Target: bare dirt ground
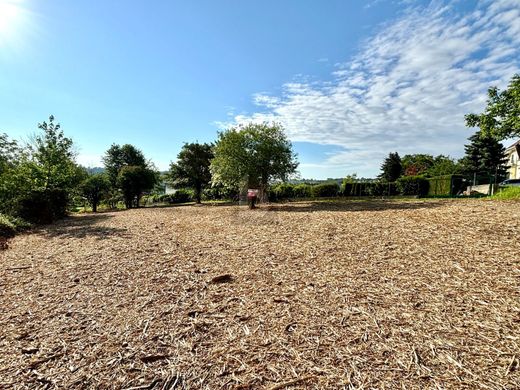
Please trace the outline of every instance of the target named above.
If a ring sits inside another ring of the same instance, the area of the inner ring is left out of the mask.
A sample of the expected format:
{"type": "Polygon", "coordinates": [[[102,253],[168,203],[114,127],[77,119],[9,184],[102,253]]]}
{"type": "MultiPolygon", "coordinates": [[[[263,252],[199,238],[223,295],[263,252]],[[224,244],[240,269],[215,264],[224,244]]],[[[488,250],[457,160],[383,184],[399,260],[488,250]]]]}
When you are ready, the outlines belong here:
{"type": "Polygon", "coordinates": [[[172,207],[76,216],[13,240],[8,250],[0,252],[0,388],[265,389],[398,389],[459,388],[476,389],[520,389],[520,203],[482,201],[416,201],[358,201],[282,204],[251,211],[235,206],[172,207]]]}

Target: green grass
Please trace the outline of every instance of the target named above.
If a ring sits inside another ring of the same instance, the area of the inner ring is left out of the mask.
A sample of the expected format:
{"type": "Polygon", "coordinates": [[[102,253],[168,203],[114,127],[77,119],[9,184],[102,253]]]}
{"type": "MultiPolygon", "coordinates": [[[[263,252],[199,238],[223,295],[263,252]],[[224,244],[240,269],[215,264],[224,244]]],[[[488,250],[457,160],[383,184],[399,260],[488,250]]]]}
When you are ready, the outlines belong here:
{"type": "Polygon", "coordinates": [[[508,200],[510,200],[515,199],[520,200],[520,186],[515,187],[511,186],[507,187],[504,187],[499,189],[499,190],[496,194],[492,196],[493,199],[508,200]]]}

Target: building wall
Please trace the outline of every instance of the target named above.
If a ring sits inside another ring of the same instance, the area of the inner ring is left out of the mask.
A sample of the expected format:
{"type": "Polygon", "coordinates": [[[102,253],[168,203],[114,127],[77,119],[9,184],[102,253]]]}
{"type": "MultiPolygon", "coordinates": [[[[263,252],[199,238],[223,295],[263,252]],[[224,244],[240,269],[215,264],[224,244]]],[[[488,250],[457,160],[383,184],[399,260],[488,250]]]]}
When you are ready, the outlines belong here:
{"type": "Polygon", "coordinates": [[[507,164],[509,165],[509,179],[520,179],[520,158],[516,149],[514,148],[509,149],[509,147],[507,151],[506,149],[506,155],[507,153],[508,160],[507,164]]]}

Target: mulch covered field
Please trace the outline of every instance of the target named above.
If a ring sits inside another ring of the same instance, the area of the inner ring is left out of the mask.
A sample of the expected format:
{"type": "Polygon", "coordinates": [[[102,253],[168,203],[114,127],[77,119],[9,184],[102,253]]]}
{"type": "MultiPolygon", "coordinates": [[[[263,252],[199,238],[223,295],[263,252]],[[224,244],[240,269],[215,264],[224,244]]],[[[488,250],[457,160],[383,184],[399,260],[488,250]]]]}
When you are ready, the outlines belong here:
{"type": "Polygon", "coordinates": [[[373,200],[269,205],[252,211],[236,206],[190,206],[134,210],[73,217],[10,241],[8,249],[0,252],[0,388],[235,389],[443,389],[520,389],[520,204],[480,200],[406,201],[377,201],[373,200]]]}

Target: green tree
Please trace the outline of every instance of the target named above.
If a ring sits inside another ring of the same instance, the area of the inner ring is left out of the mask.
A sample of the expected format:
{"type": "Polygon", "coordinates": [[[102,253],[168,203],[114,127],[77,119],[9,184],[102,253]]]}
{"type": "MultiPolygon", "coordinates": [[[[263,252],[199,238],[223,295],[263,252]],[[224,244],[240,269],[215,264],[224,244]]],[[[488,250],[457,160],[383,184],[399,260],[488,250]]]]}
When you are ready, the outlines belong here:
{"type": "Polygon", "coordinates": [[[127,144],[121,146],[114,144],[107,150],[103,159],[105,170],[112,187],[112,200],[119,190],[123,195],[125,202],[127,208],[138,207],[140,198],[143,192],[151,190],[157,182],[157,174],[152,163],[146,160],[144,154],[133,145],[127,144]]]}
{"type": "Polygon", "coordinates": [[[117,179],[117,185],[124,197],[126,208],[139,207],[139,202],[143,192],[151,190],[154,186],[157,180],[157,175],[153,170],[140,166],[123,166],[119,171],[117,179]]]}
{"type": "Polygon", "coordinates": [[[16,141],[10,139],[7,134],[0,134],[0,212],[8,214],[12,214],[19,197],[26,192],[30,185],[30,177],[28,172],[23,172],[20,168],[23,152],[16,141]]]}
{"type": "Polygon", "coordinates": [[[433,164],[426,172],[426,176],[433,177],[447,175],[459,174],[463,172],[462,166],[459,162],[454,159],[443,155],[439,155],[434,158],[433,164]]]}
{"type": "Polygon", "coordinates": [[[80,195],[86,198],[91,207],[93,212],[97,212],[97,207],[100,202],[103,198],[108,192],[110,188],[110,183],[107,176],[104,174],[94,174],[89,176],[80,184],[79,189],[80,195]]]}
{"type": "Polygon", "coordinates": [[[203,189],[207,187],[211,180],[210,164],[213,157],[212,145],[208,144],[190,143],[186,143],[182,148],[177,157],[177,163],[170,163],[170,169],[168,177],[176,188],[192,188],[195,193],[196,203],[201,203],[201,196],[203,189]]]}
{"type": "Polygon", "coordinates": [[[127,144],[121,146],[113,143],[110,148],[106,152],[103,161],[107,175],[113,187],[116,187],[117,179],[121,168],[125,166],[139,166],[144,168],[148,168],[149,164],[146,160],[143,153],[133,145],[127,144]]]}
{"type": "Polygon", "coordinates": [[[390,155],[386,158],[381,166],[381,173],[378,177],[383,180],[389,182],[393,182],[397,180],[401,176],[403,172],[403,168],[401,159],[398,153],[397,152],[388,154],[390,155]]]}
{"type": "Polygon", "coordinates": [[[510,137],[520,136],[520,75],[515,74],[512,78],[508,86],[505,90],[501,91],[496,87],[492,87],[488,89],[488,96],[487,105],[483,113],[477,114],[469,114],[465,116],[467,126],[472,127],[479,127],[481,131],[481,135],[492,136],[500,140],[510,137]]]}
{"type": "Polygon", "coordinates": [[[76,154],[73,148],[73,143],[71,139],[65,136],[59,123],[54,123],[55,118],[51,115],[48,123],[44,121],[37,126],[44,134],[35,136],[32,143],[28,146],[30,159],[26,162],[31,173],[31,177],[34,181],[35,187],[46,190],[61,189],[69,192],[73,190],[84,177],[84,171],[76,164],[75,160],[76,154]]]}
{"type": "Polygon", "coordinates": [[[221,183],[229,187],[239,188],[245,185],[249,187],[258,187],[260,191],[260,199],[265,200],[269,183],[273,180],[287,181],[288,176],[294,173],[298,165],[295,154],[292,149],[292,144],[287,138],[280,123],[251,124],[231,128],[219,134],[214,150],[214,158],[211,163],[210,169],[215,183],[221,183]]]}
{"type": "Polygon", "coordinates": [[[467,139],[471,142],[465,146],[465,155],[461,161],[462,166],[465,173],[476,178],[488,179],[494,175],[495,180],[499,180],[505,176],[507,171],[507,159],[505,156],[505,148],[495,137],[490,134],[478,132],[467,139]]]}

